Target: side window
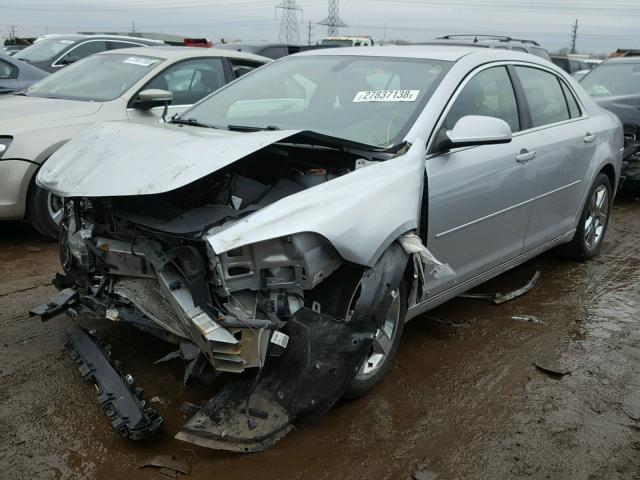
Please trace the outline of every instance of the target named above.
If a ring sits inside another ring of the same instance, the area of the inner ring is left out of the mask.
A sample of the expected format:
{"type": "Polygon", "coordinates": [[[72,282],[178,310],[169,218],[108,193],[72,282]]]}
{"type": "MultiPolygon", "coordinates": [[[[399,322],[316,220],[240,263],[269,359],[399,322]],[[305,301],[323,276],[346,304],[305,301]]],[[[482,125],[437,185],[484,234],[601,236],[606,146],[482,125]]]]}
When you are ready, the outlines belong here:
{"type": "Polygon", "coordinates": [[[262,63],[255,62],[251,61],[236,59],[230,59],[230,61],[235,78],[238,78],[243,75],[263,65],[262,63]]]}
{"type": "Polygon", "coordinates": [[[69,64],[87,57],[107,50],[107,41],[89,41],[84,43],[83,43],[72,49],[57,63],[61,64],[69,64]]]}
{"type": "Polygon", "coordinates": [[[573,73],[580,70],[581,69],[579,61],[571,60],[569,61],[570,67],[570,73],[573,73]]]}
{"type": "Polygon", "coordinates": [[[13,79],[17,78],[18,71],[16,67],[2,61],[0,61],[0,80],[4,80],[13,79]]]}
{"type": "Polygon", "coordinates": [[[582,115],[579,105],[574,95],[566,85],[565,83],[559,80],[568,105],[571,118],[576,118],[582,115]]]}
{"type": "Polygon", "coordinates": [[[522,85],[529,107],[533,127],[536,127],[561,121],[570,119],[567,103],[557,77],[550,73],[535,68],[515,66],[515,69],[522,85]]]}
{"type": "Polygon", "coordinates": [[[173,95],[173,105],[188,105],[193,104],[226,84],[222,60],[218,58],[189,60],[175,64],[162,72],[147,84],[143,89],[160,89],[170,91],[173,95]]]}
{"type": "Polygon", "coordinates": [[[122,49],[136,47],[142,46],[144,45],[139,45],[132,43],[115,41],[106,42],[108,43],[108,48],[109,50],[122,49]]]}
{"type": "Polygon", "coordinates": [[[477,74],[466,84],[453,104],[445,120],[445,128],[450,130],[461,117],[468,115],[476,115],[496,117],[505,121],[510,126],[512,131],[516,132],[520,130],[519,119],[516,99],[511,81],[505,67],[494,67],[482,71],[477,74]]]}

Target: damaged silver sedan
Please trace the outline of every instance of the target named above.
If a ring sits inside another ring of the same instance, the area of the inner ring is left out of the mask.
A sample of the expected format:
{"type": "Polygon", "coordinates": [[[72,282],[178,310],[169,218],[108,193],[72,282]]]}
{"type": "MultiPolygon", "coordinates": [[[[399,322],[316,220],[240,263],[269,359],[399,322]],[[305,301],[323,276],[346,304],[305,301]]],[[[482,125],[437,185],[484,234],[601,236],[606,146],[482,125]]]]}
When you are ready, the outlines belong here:
{"type": "MultiPolygon", "coordinates": [[[[177,346],[170,358],[185,361],[185,379],[206,382],[221,372],[235,373],[185,425],[176,437],[203,446],[238,451],[258,451],[268,447],[294,427],[301,428],[328,411],[339,398],[363,396],[382,378],[398,348],[405,321],[556,245],[568,255],[583,260],[596,254],[605,236],[611,202],[618,186],[623,138],[619,120],[596,105],[570,76],[541,59],[518,52],[444,46],[423,47],[320,50],[281,59],[231,83],[167,124],[137,125],[104,122],[89,129],[61,148],[40,170],[37,184],[66,199],[60,250],[64,275],[57,276],[58,298],[32,312],[46,318],[65,310],[70,314],[92,313],[111,321],[128,322],[177,346]]],[[[83,374],[98,384],[99,400],[115,429],[127,437],[142,438],[162,423],[143,403],[101,345],[83,329],[70,333],[70,346],[83,374]]]]}

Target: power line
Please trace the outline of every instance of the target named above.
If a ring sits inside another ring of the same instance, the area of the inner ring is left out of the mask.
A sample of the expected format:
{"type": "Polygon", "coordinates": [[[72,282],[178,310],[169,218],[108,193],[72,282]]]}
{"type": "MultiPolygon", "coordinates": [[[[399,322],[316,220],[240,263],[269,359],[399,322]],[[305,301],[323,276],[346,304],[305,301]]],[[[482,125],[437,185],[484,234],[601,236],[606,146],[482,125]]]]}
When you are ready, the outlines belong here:
{"type": "Polygon", "coordinates": [[[337,36],[339,27],[347,27],[347,24],[340,19],[339,14],[339,0],[328,0],[328,17],[317,23],[321,25],[327,25],[327,36],[337,36]]]}
{"type": "Polygon", "coordinates": [[[276,9],[282,9],[282,15],[280,23],[279,35],[279,39],[281,42],[292,43],[297,43],[300,41],[300,37],[298,25],[298,12],[302,12],[302,8],[297,5],[296,0],[283,0],[280,4],[276,5],[276,9]]]}

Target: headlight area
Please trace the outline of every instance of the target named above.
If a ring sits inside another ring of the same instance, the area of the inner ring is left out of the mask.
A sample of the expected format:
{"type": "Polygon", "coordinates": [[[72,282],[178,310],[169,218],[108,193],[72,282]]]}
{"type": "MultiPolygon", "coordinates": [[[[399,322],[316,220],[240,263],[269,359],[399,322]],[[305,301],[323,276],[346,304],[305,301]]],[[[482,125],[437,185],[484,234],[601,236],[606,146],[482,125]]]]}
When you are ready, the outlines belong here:
{"type": "Polygon", "coordinates": [[[111,218],[112,224],[96,221],[95,208],[86,200],[69,202],[62,222],[61,261],[66,274],[59,287],[72,287],[78,289],[80,303],[83,308],[114,321],[126,321],[146,331],[180,346],[179,355],[186,361],[188,375],[207,375],[208,365],[218,372],[242,373],[245,369],[263,367],[271,350],[277,352],[286,346],[286,335],[280,331],[297,311],[304,307],[320,311],[321,306],[304,296],[340,267],[342,260],[328,241],[315,233],[302,233],[249,245],[217,255],[204,238],[190,240],[142,231],[137,226],[111,218]],[[73,212],[73,205],[78,205],[84,211],[82,218],[73,212]]]}
{"type": "MultiPolygon", "coordinates": [[[[216,293],[221,297],[228,299],[225,308],[246,319],[253,318],[260,314],[283,319],[289,318],[304,305],[305,292],[313,289],[340,266],[342,262],[336,251],[325,238],[313,233],[300,233],[238,248],[217,256],[209,245],[208,250],[216,293]]],[[[317,310],[321,307],[309,305],[317,310]]]]}
{"type": "Polygon", "coordinates": [[[9,147],[13,140],[13,137],[7,136],[0,136],[0,159],[2,159],[9,147]]]}

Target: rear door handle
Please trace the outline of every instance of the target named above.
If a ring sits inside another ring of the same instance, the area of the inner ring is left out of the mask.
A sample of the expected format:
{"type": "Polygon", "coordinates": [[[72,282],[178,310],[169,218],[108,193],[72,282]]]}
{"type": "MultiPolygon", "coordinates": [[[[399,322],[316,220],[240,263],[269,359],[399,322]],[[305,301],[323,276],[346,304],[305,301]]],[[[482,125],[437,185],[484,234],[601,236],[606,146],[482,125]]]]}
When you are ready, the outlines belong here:
{"type": "Polygon", "coordinates": [[[584,142],[587,143],[592,143],[596,138],[596,136],[592,134],[588,133],[587,133],[584,138],[584,142]]]}
{"type": "Polygon", "coordinates": [[[526,149],[522,149],[520,153],[516,157],[516,161],[520,163],[526,163],[534,159],[536,155],[536,151],[527,151],[526,149]]]}

